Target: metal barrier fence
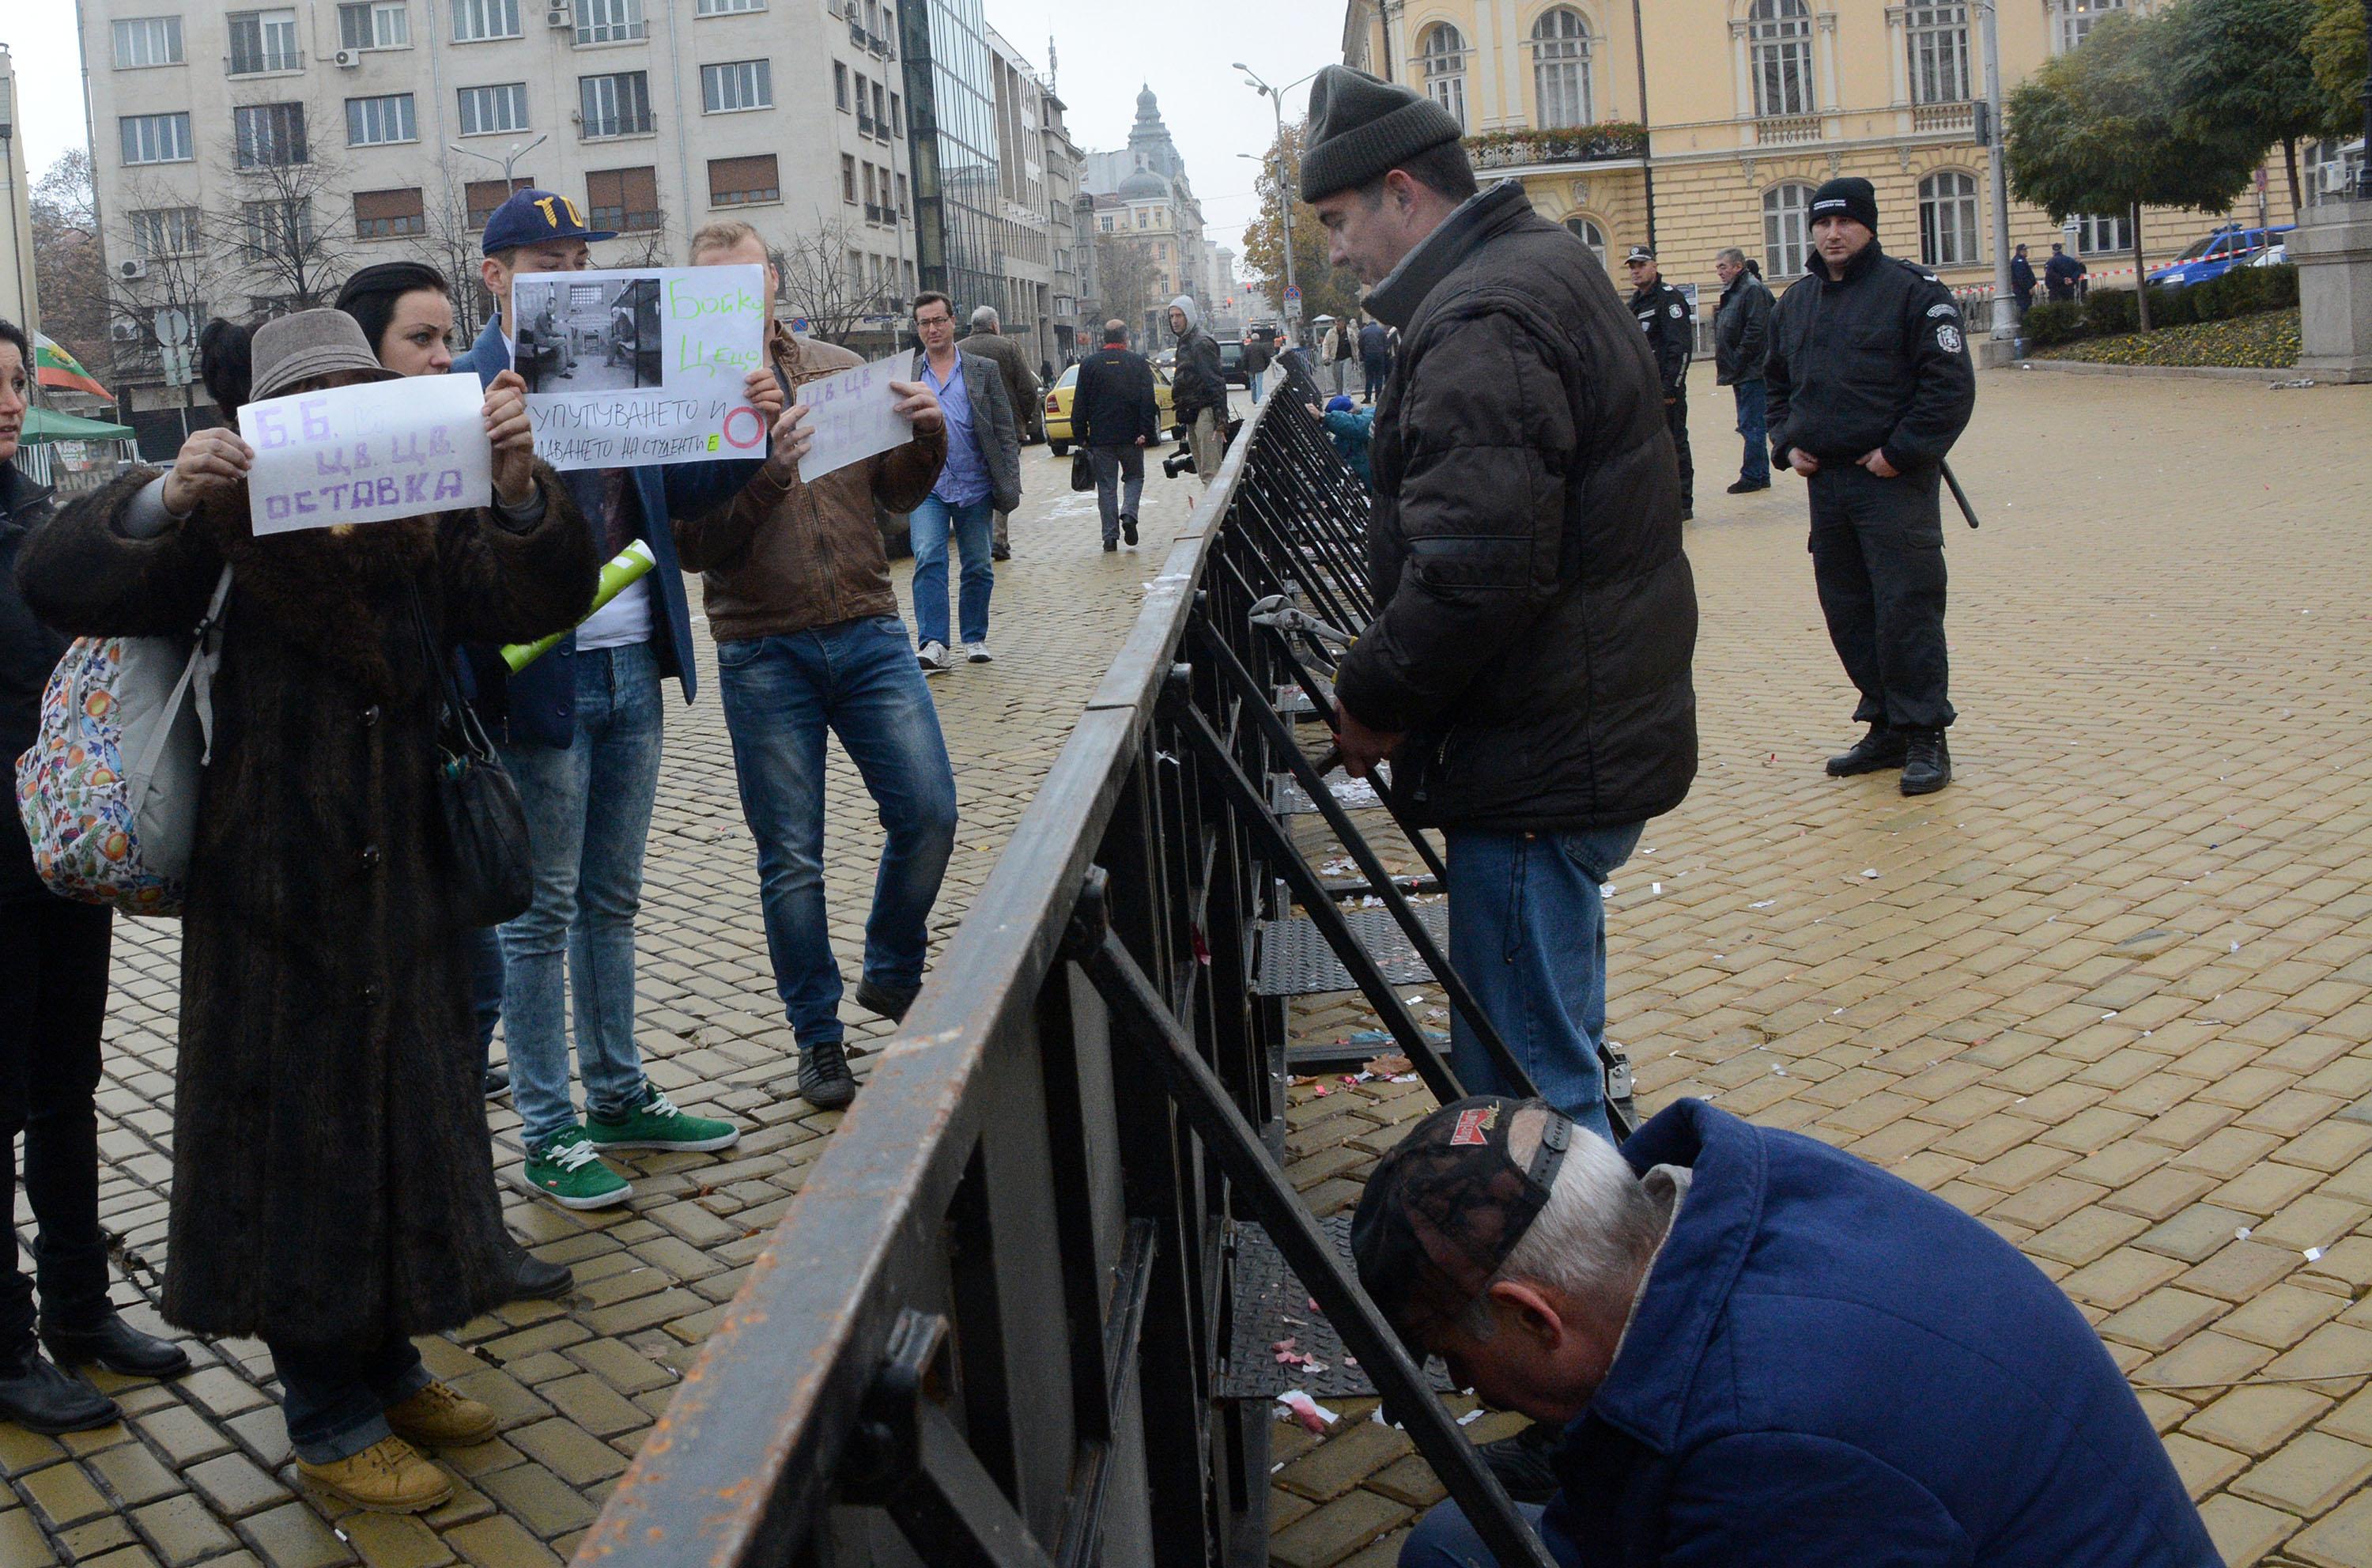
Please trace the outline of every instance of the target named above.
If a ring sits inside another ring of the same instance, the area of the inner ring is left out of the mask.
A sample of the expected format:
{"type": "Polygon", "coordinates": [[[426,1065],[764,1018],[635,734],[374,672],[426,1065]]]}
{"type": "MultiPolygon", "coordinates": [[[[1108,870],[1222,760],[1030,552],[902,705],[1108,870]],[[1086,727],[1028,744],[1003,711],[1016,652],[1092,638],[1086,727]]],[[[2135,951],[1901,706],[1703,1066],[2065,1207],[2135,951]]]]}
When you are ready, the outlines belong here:
{"type": "MultiPolygon", "coordinates": [[[[1283,1178],[1285,1005],[1296,986],[1260,972],[1271,943],[1310,923],[1369,1001],[1438,1095],[1458,1084],[1414,1018],[1281,826],[1281,799],[1317,782],[1277,710],[1324,700],[1279,607],[1354,630],[1368,618],[1363,541],[1366,498],[1303,407],[1298,385],[1253,412],[1199,505],[1203,528],[1178,543],[1147,589],[1144,611],[909,1016],[578,1553],[578,1562],[717,1568],[847,1562],[1182,1568],[1267,1562],[1270,1395],[1245,1376],[1238,1274],[1264,1257],[1292,1268],[1503,1562],[1549,1568],[1548,1560],[1283,1178]]],[[[1389,879],[1380,888],[1419,955],[1439,957],[1389,879]]]]}

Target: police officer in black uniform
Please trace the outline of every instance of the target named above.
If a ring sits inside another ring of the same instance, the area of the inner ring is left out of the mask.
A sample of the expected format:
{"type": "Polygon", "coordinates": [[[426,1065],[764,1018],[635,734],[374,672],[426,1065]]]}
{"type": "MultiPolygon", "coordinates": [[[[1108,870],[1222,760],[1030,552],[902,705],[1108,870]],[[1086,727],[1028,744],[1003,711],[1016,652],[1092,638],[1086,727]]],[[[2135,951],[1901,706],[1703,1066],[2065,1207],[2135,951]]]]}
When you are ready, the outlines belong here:
{"type": "Polygon", "coordinates": [[[1843,776],[1900,767],[1905,796],[1940,791],[1952,777],[1944,732],[1956,716],[1948,694],[1939,464],[1972,414],[1974,382],[1960,313],[1949,292],[1925,269],[1885,255],[1876,240],[1877,206],[1869,180],[1840,177],[1816,190],[1809,210],[1815,261],[1776,307],[1766,373],[1773,466],[1790,469],[1808,481],[1815,580],[1833,645],[1862,697],[1855,715],[1870,728],[1853,749],[1828,761],[1827,772],[1843,776]]]}
{"type": "Polygon", "coordinates": [[[1628,304],[1646,336],[1661,378],[1668,427],[1676,450],[1680,484],[1681,519],[1692,519],[1693,467],[1687,429],[1686,374],[1692,353],[1693,324],[1686,295],[1662,281],[1653,250],[1645,246],[1633,246],[1625,261],[1635,290],[1628,304]]]}

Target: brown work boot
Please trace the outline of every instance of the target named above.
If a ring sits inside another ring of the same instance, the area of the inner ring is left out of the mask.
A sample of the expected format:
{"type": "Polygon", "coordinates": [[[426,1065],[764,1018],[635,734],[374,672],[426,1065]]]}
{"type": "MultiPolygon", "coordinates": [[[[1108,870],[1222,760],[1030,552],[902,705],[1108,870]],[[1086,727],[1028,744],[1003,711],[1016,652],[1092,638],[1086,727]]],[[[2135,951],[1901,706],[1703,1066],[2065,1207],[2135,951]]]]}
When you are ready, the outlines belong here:
{"type": "Polygon", "coordinates": [[[400,1437],[390,1436],[348,1458],[322,1465],[298,1459],[297,1474],[312,1486],[366,1511],[413,1515],[440,1505],[451,1498],[454,1488],[445,1473],[400,1437]]]}
{"type": "Polygon", "coordinates": [[[493,1408],[459,1395],[443,1382],[432,1382],[383,1413],[392,1431],[403,1440],[426,1447],[468,1446],[487,1441],[495,1434],[499,1421],[493,1408]]]}

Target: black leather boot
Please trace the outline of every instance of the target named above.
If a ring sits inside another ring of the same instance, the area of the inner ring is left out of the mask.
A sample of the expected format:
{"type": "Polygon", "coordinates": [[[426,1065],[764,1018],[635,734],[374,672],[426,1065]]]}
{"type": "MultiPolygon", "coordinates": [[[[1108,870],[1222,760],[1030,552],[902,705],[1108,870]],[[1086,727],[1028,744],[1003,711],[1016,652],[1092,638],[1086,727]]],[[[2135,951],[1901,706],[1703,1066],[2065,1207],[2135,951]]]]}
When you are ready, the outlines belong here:
{"type": "Polygon", "coordinates": [[[505,1300],[557,1299],[565,1295],[574,1288],[573,1271],[564,1265],[552,1263],[539,1259],[523,1248],[512,1243],[508,1248],[511,1273],[505,1300]]]}
{"type": "Polygon", "coordinates": [[[1906,732],[1893,730],[1881,722],[1871,724],[1866,735],[1848,750],[1827,760],[1826,771],[1829,775],[1839,777],[1851,776],[1903,766],[1906,753],[1906,732]]]}
{"type": "Polygon", "coordinates": [[[1907,731],[1907,753],[1900,784],[1901,793],[1907,797],[1938,792],[1951,782],[1952,773],[1948,749],[1943,729],[1907,731]]]}
{"type": "Polygon", "coordinates": [[[95,1429],[122,1420],[122,1412],[113,1400],[87,1383],[64,1372],[41,1356],[36,1344],[29,1339],[16,1351],[0,1354],[0,1422],[10,1423],[37,1433],[53,1434],[95,1429]]]}
{"type": "Polygon", "coordinates": [[[112,1310],[90,1324],[68,1328],[43,1321],[40,1331],[42,1343],[60,1366],[94,1364],[123,1376],[165,1378],[175,1377],[190,1370],[191,1359],[180,1344],[134,1330],[112,1310]]]}
{"type": "Polygon", "coordinates": [[[1545,1504],[1562,1484],[1550,1461],[1562,1438],[1562,1431],[1552,1423],[1536,1423],[1513,1436],[1481,1446],[1479,1452],[1492,1473],[1497,1477],[1511,1499],[1518,1503],[1545,1504]]]}

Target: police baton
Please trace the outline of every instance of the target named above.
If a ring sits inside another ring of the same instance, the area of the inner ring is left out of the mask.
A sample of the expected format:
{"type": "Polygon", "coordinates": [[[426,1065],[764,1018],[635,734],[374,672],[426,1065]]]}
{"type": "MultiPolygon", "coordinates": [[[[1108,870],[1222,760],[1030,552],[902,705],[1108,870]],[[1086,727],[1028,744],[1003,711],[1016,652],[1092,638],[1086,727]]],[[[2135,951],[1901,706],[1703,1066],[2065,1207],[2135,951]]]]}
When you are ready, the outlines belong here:
{"type": "Polygon", "coordinates": [[[1939,460],[1939,467],[1943,477],[1970,527],[1973,529],[1981,525],[1967,494],[1947,462],[1939,460]]]}

